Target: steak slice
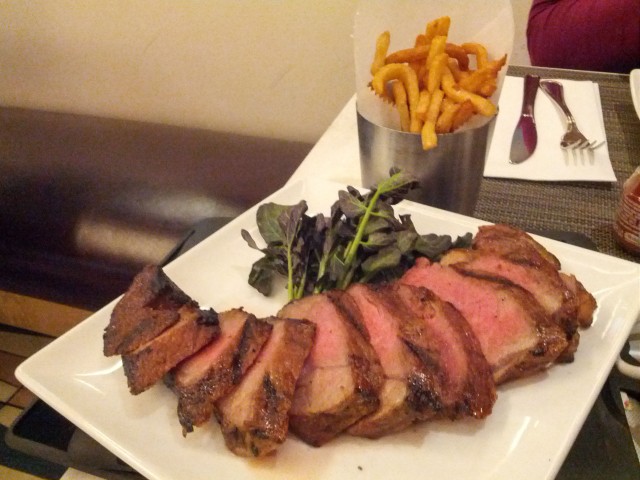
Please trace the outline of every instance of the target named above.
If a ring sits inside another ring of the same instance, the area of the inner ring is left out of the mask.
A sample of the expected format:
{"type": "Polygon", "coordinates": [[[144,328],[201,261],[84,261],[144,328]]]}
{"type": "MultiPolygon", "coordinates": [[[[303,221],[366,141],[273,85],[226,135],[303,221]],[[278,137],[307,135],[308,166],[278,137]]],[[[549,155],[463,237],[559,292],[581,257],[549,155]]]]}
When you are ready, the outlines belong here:
{"type": "Polygon", "coordinates": [[[178,322],[180,318],[177,310],[184,305],[198,306],[178,286],[169,279],[160,267],[153,265],[149,265],[136,275],[127,291],[114,307],[109,323],[105,329],[103,337],[104,347],[104,355],[109,356],[131,352],[135,350],[158,335],[166,329],[178,322]]]}
{"type": "Polygon", "coordinates": [[[267,320],[273,324],[273,330],[262,350],[237,387],[228,395],[216,402],[216,413],[227,447],[236,454],[242,456],[261,457],[273,452],[285,441],[288,433],[289,415],[296,382],[305,360],[311,349],[316,328],[314,324],[305,320],[272,317],[267,320]]]}
{"type": "Polygon", "coordinates": [[[561,276],[566,285],[574,294],[577,300],[577,319],[578,323],[582,328],[586,328],[590,327],[593,321],[593,316],[597,307],[597,303],[593,295],[585,289],[583,285],[574,275],[561,272],[561,276]]]}
{"type": "MultiPolygon", "coordinates": [[[[395,297],[397,290],[404,287],[400,285],[390,285],[372,286],[364,284],[354,284],[347,289],[347,295],[340,295],[338,300],[353,322],[366,331],[366,336],[379,358],[384,374],[384,382],[379,395],[380,405],[375,411],[364,417],[348,428],[348,432],[353,435],[375,438],[400,431],[421,417],[433,416],[440,408],[439,394],[436,374],[430,365],[425,365],[412,349],[403,334],[412,328],[408,324],[418,323],[419,319],[405,310],[395,297]]],[[[414,330],[420,328],[414,325],[414,330]]]]}
{"type": "Polygon", "coordinates": [[[529,291],[550,317],[554,321],[564,330],[569,345],[561,355],[558,359],[565,362],[573,360],[579,339],[577,310],[578,305],[576,296],[567,286],[560,273],[552,264],[545,262],[532,263],[527,260],[513,260],[489,250],[454,249],[446,253],[440,261],[445,266],[455,265],[457,269],[469,274],[492,279],[507,280],[529,291]]]}
{"type": "Polygon", "coordinates": [[[491,368],[482,351],[480,343],[466,319],[449,303],[442,300],[431,291],[423,288],[405,286],[397,289],[397,296],[411,313],[421,321],[416,325],[406,324],[403,330],[403,337],[426,365],[430,365],[437,376],[440,408],[438,415],[452,419],[470,416],[476,418],[483,418],[489,415],[496,400],[496,391],[491,368]]]}
{"type": "Polygon", "coordinates": [[[513,261],[524,261],[534,265],[537,265],[545,262],[560,270],[561,266],[560,261],[551,253],[524,231],[508,225],[502,224],[480,226],[473,240],[473,248],[481,250],[489,250],[508,258],[513,261]]]}
{"type": "Polygon", "coordinates": [[[218,336],[220,332],[217,313],[212,310],[204,311],[188,303],[177,309],[178,320],[175,324],[138,348],[122,355],[124,372],[127,378],[129,388],[132,394],[139,394],[150,387],[159,380],[180,362],[194,353],[218,336]]]}
{"type": "Polygon", "coordinates": [[[240,381],[245,372],[254,361],[272,331],[272,324],[259,319],[239,308],[221,312],[218,317],[221,331],[221,335],[193,355],[180,363],[168,375],[167,382],[178,397],[178,417],[183,429],[183,434],[193,431],[193,426],[199,426],[209,420],[213,413],[215,402],[230,392],[240,381]]]}
{"type": "Polygon", "coordinates": [[[426,258],[419,258],[415,265],[404,274],[401,281],[407,284],[425,287],[431,290],[442,299],[451,303],[467,320],[478,339],[484,354],[492,370],[494,381],[498,384],[510,379],[518,378],[545,368],[558,357],[567,346],[566,336],[560,327],[552,321],[533,297],[523,289],[512,284],[470,276],[459,270],[439,264],[431,264],[426,258]]]}
{"type": "Polygon", "coordinates": [[[334,291],[335,296],[326,293],[308,296],[288,304],[277,314],[282,317],[307,319],[317,325],[315,341],[298,381],[290,414],[290,426],[292,431],[305,442],[318,447],[331,440],[362,417],[376,410],[379,404],[378,394],[383,382],[383,372],[376,354],[366,339],[349,320],[344,312],[333,301],[345,292],[334,291]]]}

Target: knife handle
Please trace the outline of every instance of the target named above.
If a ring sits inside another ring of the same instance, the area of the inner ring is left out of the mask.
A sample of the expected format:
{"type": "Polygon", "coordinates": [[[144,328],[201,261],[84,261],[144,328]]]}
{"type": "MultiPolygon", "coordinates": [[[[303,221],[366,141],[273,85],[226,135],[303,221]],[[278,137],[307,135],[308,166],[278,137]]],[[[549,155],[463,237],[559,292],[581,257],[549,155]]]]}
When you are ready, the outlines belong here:
{"type": "Polygon", "coordinates": [[[534,105],[536,96],[540,82],[540,77],[536,75],[531,74],[527,74],[524,78],[524,91],[522,107],[521,114],[526,115],[532,117],[534,116],[534,105]]]}

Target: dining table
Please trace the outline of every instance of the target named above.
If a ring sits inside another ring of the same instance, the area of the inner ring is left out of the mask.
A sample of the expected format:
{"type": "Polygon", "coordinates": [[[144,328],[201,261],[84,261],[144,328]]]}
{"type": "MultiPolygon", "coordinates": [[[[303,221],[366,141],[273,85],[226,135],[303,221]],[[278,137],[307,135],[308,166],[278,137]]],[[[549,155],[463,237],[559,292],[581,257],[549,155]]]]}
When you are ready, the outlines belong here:
{"type": "MultiPolygon", "coordinates": [[[[510,76],[520,77],[533,73],[543,78],[594,81],[599,88],[608,151],[617,182],[567,181],[563,182],[539,181],[484,177],[481,182],[479,197],[472,217],[491,223],[507,223],[527,231],[640,264],[640,258],[623,249],[615,240],[612,229],[624,182],[640,164],[640,119],[633,106],[628,75],[620,74],[511,65],[506,74],[510,76]]],[[[630,383],[614,368],[557,475],[557,480],[606,478],[610,480],[640,478],[640,463],[636,443],[623,411],[619,409],[618,389],[630,383]]],[[[301,180],[312,178],[361,187],[361,180],[355,94],[346,104],[285,184],[289,185],[301,180]]],[[[135,478],[135,472],[83,471],[75,465],[58,478],[81,480],[93,478],[135,478]]],[[[221,225],[215,224],[200,234],[203,239],[221,225]]],[[[29,452],[37,457],[38,449],[29,452]]],[[[97,443],[91,448],[100,448],[97,443]]]]}

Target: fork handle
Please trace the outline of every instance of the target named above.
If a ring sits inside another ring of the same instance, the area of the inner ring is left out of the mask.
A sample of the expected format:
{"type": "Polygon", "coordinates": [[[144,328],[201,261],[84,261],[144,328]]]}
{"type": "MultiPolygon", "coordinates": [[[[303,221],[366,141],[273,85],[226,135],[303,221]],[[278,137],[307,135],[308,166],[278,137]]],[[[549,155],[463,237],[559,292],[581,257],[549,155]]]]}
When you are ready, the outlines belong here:
{"type": "Polygon", "coordinates": [[[540,86],[557,104],[561,109],[565,115],[570,126],[575,125],[575,120],[573,117],[571,112],[566,104],[564,97],[564,92],[562,84],[558,82],[551,80],[544,80],[540,82],[540,86]]]}

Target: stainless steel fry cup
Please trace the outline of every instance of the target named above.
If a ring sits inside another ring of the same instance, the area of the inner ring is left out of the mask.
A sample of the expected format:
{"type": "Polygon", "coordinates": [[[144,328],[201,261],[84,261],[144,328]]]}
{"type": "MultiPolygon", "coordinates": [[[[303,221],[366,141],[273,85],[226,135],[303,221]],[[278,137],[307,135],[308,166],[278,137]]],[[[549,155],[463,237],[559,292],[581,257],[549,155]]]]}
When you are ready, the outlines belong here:
{"type": "Polygon", "coordinates": [[[391,129],[374,124],[357,112],[357,118],[362,184],[364,188],[369,188],[388,177],[391,168],[396,167],[410,173],[418,179],[420,186],[408,195],[407,199],[446,210],[472,216],[478,198],[482,179],[490,132],[495,120],[495,116],[483,126],[449,134],[438,135],[438,146],[430,150],[423,150],[420,135],[391,129]]]}

